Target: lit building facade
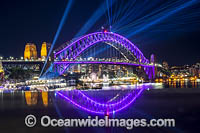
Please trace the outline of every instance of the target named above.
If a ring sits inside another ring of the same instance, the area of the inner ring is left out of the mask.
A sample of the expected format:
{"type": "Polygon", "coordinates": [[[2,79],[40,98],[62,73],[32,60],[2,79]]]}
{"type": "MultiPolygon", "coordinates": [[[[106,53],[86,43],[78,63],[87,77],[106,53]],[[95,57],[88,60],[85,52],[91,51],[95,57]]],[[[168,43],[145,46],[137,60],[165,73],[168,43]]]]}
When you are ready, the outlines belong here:
{"type": "Polygon", "coordinates": [[[41,52],[41,57],[42,59],[46,59],[47,55],[47,43],[45,42],[42,43],[41,52]]]}
{"type": "MultiPolygon", "coordinates": [[[[49,51],[51,47],[51,44],[46,42],[43,42],[42,44],[40,54],[41,52],[41,59],[44,60],[45,60],[48,55],[49,51]]],[[[53,61],[53,52],[52,52],[49,58],[49,61],[53,61]]]]}
{"type": "Polygon", "coordinates": [[[3,66],[1,60],[0,63],[0,80],[3,80],[4,76],[4,71],[3,66]]]}
{"type": "Polygon", "coordinates": [[[168,70],[169,68],[168,64],[165,60],[162,64],[164,69],[168,70]]]}
{"type": "Polygon", "coordinates": [[[4,72],[2,62],[0,60],[0,73],[4,72]]]}
{"type": "Polygon", "coordinates": [[[25,47],[24,54],[24,59],[26,60],[37,59],[37,52],[36,45],[33,43],[27,43],[25,47]]]}

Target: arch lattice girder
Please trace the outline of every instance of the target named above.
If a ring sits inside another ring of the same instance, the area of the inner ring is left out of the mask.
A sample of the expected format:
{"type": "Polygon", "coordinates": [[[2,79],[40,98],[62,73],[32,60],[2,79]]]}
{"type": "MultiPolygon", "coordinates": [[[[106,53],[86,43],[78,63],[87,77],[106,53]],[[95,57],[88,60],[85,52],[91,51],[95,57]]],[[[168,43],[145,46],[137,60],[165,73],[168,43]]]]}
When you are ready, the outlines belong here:
{"type": "Polygon", "coordinates": [[[105,32],[95,32],[97,33],[92,33],[82,37],[75,41],[70,44],[63,49],[54,54],[55,58],[58,57],[59,57],[59,61],[60,60],[68,58],[73,58],[74,60],[76,56],[82,52],[79,51],[83,51],[81,49],[89,48],[87,47],[90,46],[99,42],[106,42],[106,41],[119,43],[122,46],[135,55],[139,62],[140,61],[146,63],[147,59],[143,56],[142,52],[132,43],[129,40],[122,36],[118,34],[109,32],[103,33],[105,32]]]}

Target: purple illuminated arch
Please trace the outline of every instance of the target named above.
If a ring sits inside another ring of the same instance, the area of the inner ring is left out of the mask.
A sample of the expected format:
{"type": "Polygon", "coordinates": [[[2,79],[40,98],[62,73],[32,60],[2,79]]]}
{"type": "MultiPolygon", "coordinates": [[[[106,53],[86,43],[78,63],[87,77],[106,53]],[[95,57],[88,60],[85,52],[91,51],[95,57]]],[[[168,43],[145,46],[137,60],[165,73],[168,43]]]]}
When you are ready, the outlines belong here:
{"type": "MultiPolygon", "coordinates": [[[[62,50],[58,51],[54,54],[54,58],[60,60],[58,61],[63,61],[61,60],[69,58],[71,59],[75,59],[82,53],[90,47],[100,42],[109,42],[116,43],[120,45],[126,49],[136,57],[134,58],[137,58],[139,62],[137,63],[144,63],[148,64],[149,62],[149,60],[145,58],[142,52],[130,41],[126,38],[118,34],[110,32],[95,32],[81,37],[73,42],[69,44],[64,48],[62,50]]],[[[62,70],[59,70],[59,73],[62,74],[64,73],[69,64],[63,64],[62,66],[62,70]]]]}
{"type": "MultiPolygon", "coordinates": [[[[109,43],[114,44],[118,44],[128,51],[136,58],[138,62],[134,63],[121,62],[117,62],[117,64],[124,65],[132,65],[139,66],[137,65],[143,66],[147,74],[151,76],[150,70],[152,66],[150,65],[149,64],[149,60],[145,58],[142,52],[130,41],[126,38],[118,34],[110,32],[96,32],[81,37],[78,39],[70,43],[65,47],[61,50],[55,52],[54,57],[57,60],[54,63],[55,66],[58,66],[57,71],[58,69],[59,74],[63,74],[69,65],[69,64],[73,63],[93,63],[116,64],[116,62],[82,62],[70,61],[72,62],[63,61],[63,59],[71,59],[75,60],[78,57],[85,51],[92,46],[100,42],[104,42],[109,45],[109,43]]],[[[134,102],[141,94],[145,88],[140,88],[139,90],[133,91],[128,94],[122,98],[121,98],[116,101],[110,103],[106,102],[106,103],[96,101],[95,99],[89,97],[79,90],[68,91],[64,92],[57,92],[58,95],[64,99],[68,101],[74,105],[86,111],[99,114],[112,114],[116,112],[118,112],[124,109],[134,102]]]]}

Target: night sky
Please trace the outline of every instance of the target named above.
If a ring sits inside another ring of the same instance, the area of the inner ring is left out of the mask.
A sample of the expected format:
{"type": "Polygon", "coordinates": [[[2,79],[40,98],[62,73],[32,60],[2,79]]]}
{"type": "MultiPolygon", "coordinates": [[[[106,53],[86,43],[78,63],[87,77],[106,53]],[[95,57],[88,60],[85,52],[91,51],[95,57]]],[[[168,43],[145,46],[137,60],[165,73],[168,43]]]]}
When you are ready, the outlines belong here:
{"type": "MultiPolygon", "coordinates": [[[[52,42],[67,4],[67,0],[21,0],[17,1],[13,0],[2,0],[0,3],[0,17],[1,15],[0,24],[0,55],[6,57],[11,56],[18,57],[23,56],[24,47],[26,43],[31,42],[37,44],[38,54],[41,47],[42,41],[52,42]]],[[[149,58],[151,53],[154,53],[157,58],[158,62],[167,61],[171,65],[195,64],[196,62],[200,62],[200,29],[200,25],[196,24],[194,30],[187,30],[183,32],[166,32],[160,31],[159,35],[148,32],[139,34],[133,38],[128,38],[134,43],[135,43],[144,54],[145,56],[149,58]],[[141,34],[147,34],[144,39],[139,41],[136,37],[140,37],[141,34]]],[[[81,28],[89,18],[92,14],[99,6],[103,0],[74,0],[74,2],[68,16],[64,26],[63,27],[55,46],[56,47],[65,42],[72,39],[74,36],[81,28]]],[[[99,22],[89,31],[86,33],[92,32],[100,28],[102,21],[107,18],[103,16],[99,22]]],[[[194,23],[200,23],[200,19],[196,22],[194,23]]],[[[153,27],[156,28],[156,25],[153,27]]]]}

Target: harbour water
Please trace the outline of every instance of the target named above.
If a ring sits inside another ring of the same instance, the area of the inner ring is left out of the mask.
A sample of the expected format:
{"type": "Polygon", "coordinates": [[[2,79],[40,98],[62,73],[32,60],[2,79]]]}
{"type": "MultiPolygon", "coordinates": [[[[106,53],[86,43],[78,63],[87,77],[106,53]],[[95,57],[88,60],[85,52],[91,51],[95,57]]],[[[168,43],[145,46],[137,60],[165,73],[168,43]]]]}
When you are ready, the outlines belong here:
{"type": "MultiPolygon", "coordinates": [[[[164,132],[168,133],[179,132],[183,132],[194,133],[199,131],[200,109],[200,85],[198,82],[194,85],[189,83],[186,88],[179,85],[174,86],[167,84],[155,84],[153,83],[141,84],[137,86],[125,86],[111,87],[106,89],[100,90],[88,90],[83,92],[91,97],[108,99],[113,96],[120,92],[134,88],[140,86],[148,86],[149,89],[145,89],[142,93],[142,95],[136,99],[136,101],[127,108],[121,111],[109,116],[109,117],[114,118],[153,119],[157,119],[161,118],[165,119],[169,118],[171,119],[175,119],[176,123],[176,127],[163,127],[161,128],[151,127],[146,128],[142,127],[136,127],[131,130],[127,130],[126,128],[99,127],[93,128],[86,127],[78,128],[67,128],[51,127],[45,128],[40,125],[40,122],[37,122],[36,126],[32,128],[28,128],[24,123],[24,120],[27,115],[31,114],[35,115],[38,120],[43,116],[46,115],[56,119],[61,118],[65,119],[72,118],[86,118],[89,116],[95,117],[97,114],[90,113],[83,110],[71,104],[64,99],[58,96],[56,96],[54,91],[1,91],[0,94],[0,125],[1,123],[0,130],[3,133],[10,132],[33,133],[38,132],[36,133],[71,132],[97,132],[101,133],[103,132],[107,133],[124,132],[148,133],[151,132],[157,133],[164,132]],[[109,91],[114,88],[115,90],[109,91]]],[[[97,115],[103,118],[104,116],[97,115]]]]}

